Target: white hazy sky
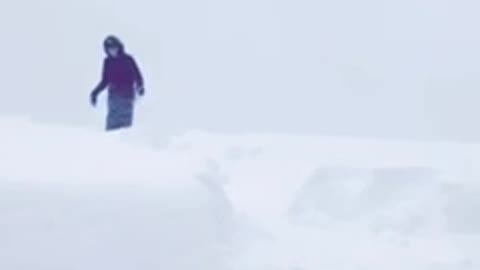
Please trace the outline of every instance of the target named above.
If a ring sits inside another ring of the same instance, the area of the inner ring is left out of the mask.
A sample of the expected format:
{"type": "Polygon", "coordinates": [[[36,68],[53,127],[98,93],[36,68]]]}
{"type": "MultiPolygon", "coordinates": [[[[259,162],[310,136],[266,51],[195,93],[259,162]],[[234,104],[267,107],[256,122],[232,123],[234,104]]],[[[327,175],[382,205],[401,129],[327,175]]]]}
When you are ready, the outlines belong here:
{"type": "Polygon", "coordinates": [[[367,0],[363,1],[349,0],[328,1],[316,0],[172,0],[85,0],[81,1],[49,0],[0,1],[0,48],[2,83],[1,113],[27,115],[42,121],[88,126],[101,116],[89,107],[88,94],[97,82],[103,55],[101,43],[105,35],[112,33],[119,35],[144,69],[148,96],[139,106],[139,118],[165,132],[179,132],[196,129],[224,132],[277,132],[431,139],[480,140],[480,127],[477,123],[480,113],[480,37],[478,33],[480,2],[472,0],[367,0]]]}

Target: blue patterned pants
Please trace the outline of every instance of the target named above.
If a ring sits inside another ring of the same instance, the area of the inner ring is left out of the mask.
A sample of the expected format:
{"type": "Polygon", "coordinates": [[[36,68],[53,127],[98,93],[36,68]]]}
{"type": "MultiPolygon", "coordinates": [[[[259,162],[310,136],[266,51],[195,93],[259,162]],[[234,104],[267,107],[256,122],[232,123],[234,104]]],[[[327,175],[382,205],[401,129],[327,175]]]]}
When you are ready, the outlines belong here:
{"type": "Polygon", "coordinates": [[[131,127],[133,123],[134,103],[134,99],[113,94],[110,94],[108,98],[108,113],[107,117],[106,130],[111,131],[131,127]]]}

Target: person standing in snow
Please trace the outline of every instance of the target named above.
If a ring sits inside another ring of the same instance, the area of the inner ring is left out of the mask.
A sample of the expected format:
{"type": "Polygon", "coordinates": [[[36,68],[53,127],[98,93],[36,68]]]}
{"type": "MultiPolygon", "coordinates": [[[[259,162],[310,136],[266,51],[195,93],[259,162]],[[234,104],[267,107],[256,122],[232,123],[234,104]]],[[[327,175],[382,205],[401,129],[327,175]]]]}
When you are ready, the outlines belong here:
{"type": "Polygon", "coordinates": [[[131,127],[133,123],[134,103],[136,95],[142,96],[145,94],[143,77],[140,70],[133,57],[125,52],[124,44],[116,36],[108,36],[104,42],[104,49],[107,55],[104,60],[103,67],[102,77],[100,82],[91,93],[90,98],[92,106],[96,107],[98,95],[104,90],[108,88],[108,112],[106,122],[106,130],[111,131],[131,127]]]}

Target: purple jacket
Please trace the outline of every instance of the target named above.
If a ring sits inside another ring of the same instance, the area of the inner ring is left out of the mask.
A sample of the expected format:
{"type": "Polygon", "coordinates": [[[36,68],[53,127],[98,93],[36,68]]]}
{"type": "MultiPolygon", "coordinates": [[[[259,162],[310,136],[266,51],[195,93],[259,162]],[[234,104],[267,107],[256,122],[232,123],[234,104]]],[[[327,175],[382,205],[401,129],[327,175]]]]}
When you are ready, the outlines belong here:
{"type": "Polygon", "coordinates": [[[103,69],[101,81],[94,90],[92,94],[97,95],[102,91],[108,87],[110,94],[118,95],[124,97],[133,98],[135,94],[135,86],[143,88],[143,78],[139,68],[132,56],[124,52],[123,45],[119,40],[117,40],[120,52],[118,57],[106,57],[103,64],[103,69]]]}

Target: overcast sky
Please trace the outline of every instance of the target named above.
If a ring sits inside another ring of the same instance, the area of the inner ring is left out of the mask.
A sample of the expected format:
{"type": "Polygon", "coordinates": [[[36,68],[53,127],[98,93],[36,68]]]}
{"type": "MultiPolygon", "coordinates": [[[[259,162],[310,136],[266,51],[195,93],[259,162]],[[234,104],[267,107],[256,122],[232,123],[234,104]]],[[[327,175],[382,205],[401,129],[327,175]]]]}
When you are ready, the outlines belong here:
{"type": "Polygon", "coordinates": [[[0,2],[1,59],[0,68],[3,84],[0,113],[27,115],[39,121],[90,127],[102,115],[88,106],[88,94],[98,81],[103,53],[101,46],[104,36],[111,33],[119,35],[144,69],[148,94],[138,107],[138,119],[168,133],[197,129],[221,132],[277,132],[328,135],[343,135],[424,139],[480,140],[480,92],[480,37],[478,33],[480,2],[471,0],[404,0],[400,1],[356,0],[323,1],[319,0],[179,0],[173,1],[151,0],[97,0],[69,1],[62,0],[19,1],[0,2]]]}

